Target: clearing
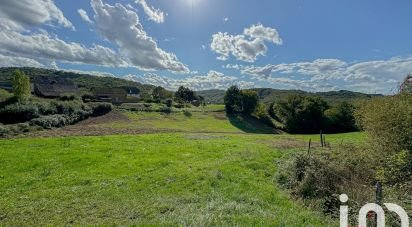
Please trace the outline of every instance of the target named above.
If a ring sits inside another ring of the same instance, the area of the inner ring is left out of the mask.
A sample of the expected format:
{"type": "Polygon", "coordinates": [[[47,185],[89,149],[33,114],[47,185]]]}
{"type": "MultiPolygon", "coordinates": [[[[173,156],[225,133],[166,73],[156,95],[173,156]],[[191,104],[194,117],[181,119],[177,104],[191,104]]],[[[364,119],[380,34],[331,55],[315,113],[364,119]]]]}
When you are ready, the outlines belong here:
{"type": "MultiPolygon", "coordinates": [[[[308,138],[317,141],[317,135],[310,136],[281,134],[267,134],[273,132],[249,119],[228,117],[222,111],[193,111],[190,117],[182,113],[167,114],[121,111],[117,110],[105,116],[90,119],[73,126],[28,134],[21,138],[0,140],[0,225],[113,225],[169,225],[220,226],[224,225],[327,226],[335,223],[321,214],[312,212],[299,202],[293,200],[277,187],[275,179],[277,164],[281,158],[294,152],[305,150],[308,138]]],[[[351,142],[359,143],[363,138],[361,133],[344,134],[327,136],[328,141],[332,143],[351,142]]]]}

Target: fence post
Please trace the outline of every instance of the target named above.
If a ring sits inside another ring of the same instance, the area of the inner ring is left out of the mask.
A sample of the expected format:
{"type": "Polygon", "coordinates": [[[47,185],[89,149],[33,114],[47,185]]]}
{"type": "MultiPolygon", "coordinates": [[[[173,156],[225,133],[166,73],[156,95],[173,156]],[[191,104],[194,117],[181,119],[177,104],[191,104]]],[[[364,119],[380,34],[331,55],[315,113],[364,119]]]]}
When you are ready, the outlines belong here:
{"type": "Polygon", "coordinates": [[[310,156],[311,142],[311,139],[309,139],[308,150],[308,154],[310,158],[310,156]]]}
{"type": "Polygon", "coordinates": [[[320,134],[321,146],[323,147],[324,146],[323,137],[322,130],[320,130],[320,134]]]}

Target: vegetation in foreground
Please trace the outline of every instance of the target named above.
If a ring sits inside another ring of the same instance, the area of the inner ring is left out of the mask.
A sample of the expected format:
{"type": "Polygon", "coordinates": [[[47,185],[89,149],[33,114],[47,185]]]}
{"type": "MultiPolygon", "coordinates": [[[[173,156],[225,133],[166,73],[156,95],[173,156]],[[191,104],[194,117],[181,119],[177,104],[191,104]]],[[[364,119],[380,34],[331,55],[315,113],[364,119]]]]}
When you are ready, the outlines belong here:
{"type": "MultiPolygon", "coordinates": [[[[411,215],[412,209],[410,202],[412,198],[410,192],[412,188],[412,147],[411,143],[412,131],[412,96],[408,94],[400,94],[395,96],[387,97],[362,103],[356,114],[360,126],[364,129],[367,136],[363,144],[356,146],[344,144],[324,149],[314,149],[310,152],[306,153],[301,152],[283,164],[282,170],[277,178],[278,182],[290,190],[295,197],[303,199],[309,204],[335,217],[339,217],[339,205],[338,194],[349,194],[350,201],[352,224],[355,225],[357,220],[357,212],[365,204],[375,200],[375,185],[379,182],[383,187],[384,194],[382,203],[386,202],[395,203],[401,206],[411,215]]],[[[393,214],[386,221],[392,226],[400,226],[400,219],[393,214]]]]}
{"type": "Polygon", "coordinates": [[[244,134],[227,134],[175,133],[131,136],[77,137],[49,138],[34,138],[0,141],[1,178],[0,225],[85,225],[92,224],[143,225],[192,225],[196,226],[213,225],[225,226],[229,225],[328,226],[333,222],[319,214],[309,211],[280,191],[274,182],[274,175],[278,170],[276,161],[296,145],[290,138],[244,134]],[[280,148],[274,144],[283,144],[280,148]]]}

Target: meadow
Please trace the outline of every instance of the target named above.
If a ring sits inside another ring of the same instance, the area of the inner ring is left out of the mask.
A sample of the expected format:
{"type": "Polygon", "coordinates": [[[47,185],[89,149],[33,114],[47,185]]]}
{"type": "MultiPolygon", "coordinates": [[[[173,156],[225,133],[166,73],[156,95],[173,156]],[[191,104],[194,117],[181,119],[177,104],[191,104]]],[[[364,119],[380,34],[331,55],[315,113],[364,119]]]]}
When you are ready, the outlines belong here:
{"type": "MultiPolygon", "coordinates": [[[[231,119],[214,107],[212,111],[194,112],[189,116],[182,113],[167,114],[123,111],[116,110],[105,116],[89,119],[72,126],[27,134],[20,138],[0,140],[0,225],[141,225],[188,225],[192,226],[219,225],[325,226],[337,224],[332,220],[320,213],[313,212],[302,203],[291,198],[289,194],[278,187],[275,178],[279,163],[284,157],[307,150],[307,141],[311,138],[318,147],[318,135],[289,135],[284,133],[270,132],[243,118],[231,119]]],[[[332,144],[362,142],[363,133],[348,133],[337,135],[327,135],[327,140],[332,144]]]]}

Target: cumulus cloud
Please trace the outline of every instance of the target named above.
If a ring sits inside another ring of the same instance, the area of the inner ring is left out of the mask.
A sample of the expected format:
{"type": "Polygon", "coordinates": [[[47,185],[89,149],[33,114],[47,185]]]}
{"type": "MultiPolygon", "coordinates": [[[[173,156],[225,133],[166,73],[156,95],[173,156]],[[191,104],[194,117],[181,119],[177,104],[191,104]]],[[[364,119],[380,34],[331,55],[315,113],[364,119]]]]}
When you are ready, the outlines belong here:
{"type": "Polygon", "coordinates": [[[120,49],[120,53],[128,59],[132,65],[144,70],[167,70],[175,72],[185,73],[189,71],[187,67],[177,59],[177,58],[173,53],[169,53],[159,48],[153,38],[147,35],[139,21],[139,17],[134,11],[129,9],[118,3],[114,5],[105,4],[100,0],[92,0],[91,4],[95,14],[94,17],[95,25],[100,34],[107,40],[117,44],[120,49]]]}
{"type": "Polygon", "coordinates": [[[136,3],[140,5],[143,9],[143,10],[148,17],[148,19],[156,23],[164,23],[165,13],[159,9],[155,9],[153,6],[149,6],[146,1],[147,0],[136,0],[136,3]]]}
{"type": "Polygon", "coordinates": [[[234,84],[241,86],[239,87],[247,88],[254,87],[254,83],[249,81],[239,81],[238,78],[231,76],[227,76],[222,73],[215,71],[210,71],[205,75],[195,75],[187,77],[183,79],[174,79],[157,75],[153,73],[147,73],[142,76],[128,75],[124,78],[146,84],[150,84],[164,87],[170,90],[177,90],[179,86],[183,86],[188,87],[194,90],[222,89],[225,89],[234,84]]]}
{"type": "Polygon", "coordinates": [[[25,0],[2,0],[0,10],[0,17],[1,21],[0,26],[1,29],[16,30],[23,30],[25,27],[36,26],[44,24],[58,24],[68,28],[74,29],[74,27],[70,21],[65,17],[60,9],[54,4],[53,0],[43,0],[39,1],[25,0]]]}
{"type": "Polygon", "coordinates": [[[253,62],[257,60],[258,56],[264,56],[267,52],[267,47],[265,42],[269,42],[278,45],[282,45],[282,40],[279,35],[276,29],[268,27],[264,27],[262,24],[258,24],[244,29],[243,34],[239,35],[231,35],[227,33],[218,32],[212,36],[212,41],[210,46],[212,51],[220,55],[216,58],[219,60],[228,60],[231,55],[235,57],[238,60],[249,62],[253,62]]]}
{"type": "Polygon", "coordinates": [[[401,82],[406,75],[412,72],[412,57],[397,57],[386,60],[358,62],[356,63],[349,63],[336,59],[320,59],[310,62],[301,62],[286,64],[259,66],[245,66],[238,68],[242,73],[250,75],[255,79],[268,82],[272,84],[288,84],[300,89],[302,88],[311,90],[328,89],[347,89],[364,92],[375,93],[388,93],[395,89],[397,85],[401,82]]]}
{"type": "Polygon", "coordinates": [[[0,67],[35,67],[39,68],[41,67],[45,67],[43,64],[35,60],[28,58],[16,56],[8,56],[0,54],[0,67]]]}
{"type": "Polygon", "coordinates": [[[78,9],[77,11],[79,14],[82,20],[90,24],[93,24],[93,22],[89,17],[86,11],[82,9],[78,9]]]}
{"type": "Polygon", "coordinates": [[[117,53],[110,49],[99,45],[95,45],[91,48],[87,48],[80,44],[71,42],[69,43],[58,38],[52,37],[47,34],[39,34],[25,35],[15,31],[4,31],[0,31],[0,47],[1,45],[0,53],[7,55],[14,55],[34,59],[45,59],[62,61],[71,63],[86,64],[93,64],[107,66],[124,66],[128,64],[118,56],[117,53]]]}

